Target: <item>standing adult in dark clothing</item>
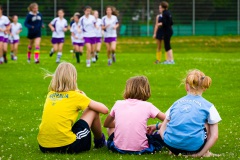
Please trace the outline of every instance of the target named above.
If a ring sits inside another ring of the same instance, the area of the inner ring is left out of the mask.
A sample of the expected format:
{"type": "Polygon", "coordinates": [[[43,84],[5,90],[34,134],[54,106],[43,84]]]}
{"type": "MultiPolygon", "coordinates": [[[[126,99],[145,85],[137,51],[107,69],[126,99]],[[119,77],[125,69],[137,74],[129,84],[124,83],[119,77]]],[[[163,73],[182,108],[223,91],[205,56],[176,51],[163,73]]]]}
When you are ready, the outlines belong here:
{"type": "Polygon", "coordinates": [[[38,4],[36,3],[31,3],[28,8],[29,12],[25,20],[24,24],[28,29],[28,36],[27,36],[29,40],[28,51],[27,55],[28,59],[29,64],[30,63],[31,53],[32,48],[34,43],[35,43],[35,47],[34,54],[35,63],[39,63],[40,44],[41,40],[41,29],[43,26],[42,14],[38,12],[38,4]]]}
{"type": "Polygon", "coordinates": [[[164,42],[165,51],[167,52],[167,60],[163,63],[166,64],[173,64],[175,63],[173,57],[173,53],[170,42],[171,38],[173,34],[172,24],[173,26],[172,16],[169,10],[168,9],[169,4],[165,1],[164,1],[160,3],[159,9],[162,14],[162,22],[158,23],[159,26],[162,26],[163,30],[164,42]]]}

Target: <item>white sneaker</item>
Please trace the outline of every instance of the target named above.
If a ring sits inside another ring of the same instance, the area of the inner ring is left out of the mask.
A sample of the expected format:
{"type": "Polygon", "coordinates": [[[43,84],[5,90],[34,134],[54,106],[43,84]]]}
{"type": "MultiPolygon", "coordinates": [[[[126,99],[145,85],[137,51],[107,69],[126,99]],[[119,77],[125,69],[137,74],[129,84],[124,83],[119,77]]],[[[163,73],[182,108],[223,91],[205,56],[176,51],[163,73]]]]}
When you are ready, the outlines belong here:
{"type": "Polygon", "coordinates": [[[60,58],[57,58],[56,61],[56,63],[60,63],[60,58]]]}
{"type": "Polygon", "coordinates": [[[93,64],[94,63],[96,62],[96,58],[94,56],[92,59],[93,64]]]}
{"type": "Polygon", "coordinates": [[[17,56],[14,56],[13,60],[17,60],[17,56]]]}
{"type": "Polygon", "coordinates": [[[92,65],[89,63],[85,65],[87,66],[85,67],[90,67],[92,65]]]}

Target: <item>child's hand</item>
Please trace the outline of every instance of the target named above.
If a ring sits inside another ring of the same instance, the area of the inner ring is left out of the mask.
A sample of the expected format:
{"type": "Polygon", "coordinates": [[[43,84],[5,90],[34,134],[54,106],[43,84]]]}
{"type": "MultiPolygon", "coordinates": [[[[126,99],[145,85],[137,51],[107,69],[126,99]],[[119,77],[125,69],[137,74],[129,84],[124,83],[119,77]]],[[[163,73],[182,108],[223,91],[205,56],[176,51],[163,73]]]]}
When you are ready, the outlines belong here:
{"type": "Polygon", "coordinates": [[[69,29],[66,28],[64,28],[63,31],[65,32],[69,29]]]}
{"type": "Polygon", "coordinates": [[[156,129],[156,125],[151,125],[147,126],[147,134],[151,135],[156,129]]]}
{"type": "Polygon", "coordinates": [[[54,32],[55,30],[54,26],[53,28],[52,26],[51,31],[54,32]]]}

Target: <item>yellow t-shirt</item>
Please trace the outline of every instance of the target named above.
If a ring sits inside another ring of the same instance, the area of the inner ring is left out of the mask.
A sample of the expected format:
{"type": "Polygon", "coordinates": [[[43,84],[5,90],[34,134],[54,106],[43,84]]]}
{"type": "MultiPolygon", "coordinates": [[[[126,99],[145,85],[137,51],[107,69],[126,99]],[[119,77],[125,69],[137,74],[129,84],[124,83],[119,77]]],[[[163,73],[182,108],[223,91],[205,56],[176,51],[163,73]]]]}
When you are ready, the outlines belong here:
{"type": "Polygon", "coordinates": [[[72,127],[76,120],[78,116],[79,110],[85,110],[88,106],[90,102],[90,98],[83,94],[78,92],[79,91],[57,92],[52,91],[48,93],[47,98],[45,103],[42,117],[42,121],[39,128],[39,133],[37,138],[38,142],[42,147],[49,148],[59,147],[68,145],[72,143],[76,140],[76,136],[72,131],[72,127]]]}

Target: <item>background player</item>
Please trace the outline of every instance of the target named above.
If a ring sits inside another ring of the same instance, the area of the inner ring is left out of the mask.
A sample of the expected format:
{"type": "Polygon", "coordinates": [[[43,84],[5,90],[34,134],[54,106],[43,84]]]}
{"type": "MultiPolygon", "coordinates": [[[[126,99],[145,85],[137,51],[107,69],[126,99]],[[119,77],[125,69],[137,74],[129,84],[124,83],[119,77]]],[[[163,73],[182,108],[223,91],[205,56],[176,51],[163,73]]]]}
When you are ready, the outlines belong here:
{"type": "Polygon", "coordinates": [[[61,10],[58,10],[58,17],[53,19],[48,25],[52,32],[52,39],[51,41],[53,45],[53,47],[50,52],[50,58],[56,51],[58,52],[57,56],[56,63],[59,63],[62,55],[62,50],[64,42],[65,34],[65,33],[68,29],[68,25],[67,21],[64,17],[64,13],[63,9],[59,9],[61,10]]]}
{"type": "Polygon", "coordinates": [[[38,4],[36,3],[31,3],[28,8],[29,13],[28,14],[25,20],[24,24],[28,29],[28,36],[27,36],[29,40],[28,51],[27,55],[28,61],[30,64],[31,55],[31,51],[34,44],[35,42],[35,47],[34,56],[35,62],[36,64],[40,62],[39,59],[40,50],[41,36],[41,28],[43,28],[44,27],[42,18],[42,14],[38,11],[38,4]]]}
{"type": "Polygon", "coordinates": [[[95,11],[94,9],[93,14],[96,20],[96,51],[95,56],[97,61],[99,57],[99,53],[101,49],[102,39],[103,34],[102,31],[102,19],[99,18],[99,13],[96,9],[95,11]]]}
{"type": "Polygon", "coordinates": [[[102,19],[103,25],[102,29],[105,31],[104,34],[104,42],[106,43],[107,53],[108,61],[108,65],[110,65],[113,63],[111,62],[116,62],[116,57],[115,53],[116,49],[117,33],[117,28],[119,27],[119,23],[117,18],[118,14],[118,12],[115,7],[111,6],[107,6],[106,9],[106,17],[105,15],[102,19]]]}

